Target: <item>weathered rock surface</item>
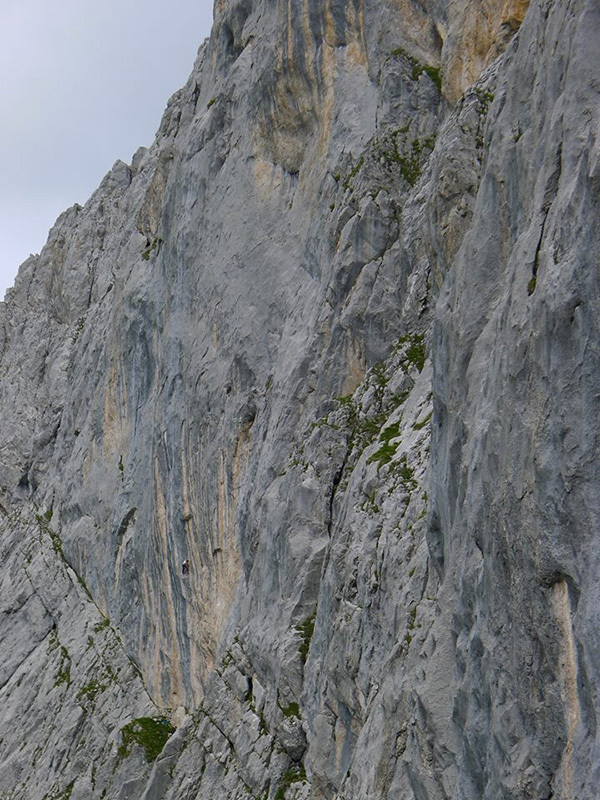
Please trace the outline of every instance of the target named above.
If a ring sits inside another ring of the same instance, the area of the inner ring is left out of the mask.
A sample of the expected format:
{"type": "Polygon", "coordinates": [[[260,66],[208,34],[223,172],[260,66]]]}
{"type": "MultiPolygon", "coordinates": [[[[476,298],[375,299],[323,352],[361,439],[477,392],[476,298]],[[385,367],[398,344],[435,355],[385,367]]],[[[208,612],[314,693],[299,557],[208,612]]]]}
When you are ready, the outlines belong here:
{"type": "Polygon", "coordinates": [[[594,0],[376,2],[217,0],[213,34],[201,48],[188,84],[171,98],[153,146],[114,166],[90,200],[60,216],[42,253],[26,262],[0,310],[0,498],[1,512],[0,796],[8,800],[68,797],[291,800],[596,798],[599,778],[596,727],[598,672],[598,341],[600,9],[594,0]]]}

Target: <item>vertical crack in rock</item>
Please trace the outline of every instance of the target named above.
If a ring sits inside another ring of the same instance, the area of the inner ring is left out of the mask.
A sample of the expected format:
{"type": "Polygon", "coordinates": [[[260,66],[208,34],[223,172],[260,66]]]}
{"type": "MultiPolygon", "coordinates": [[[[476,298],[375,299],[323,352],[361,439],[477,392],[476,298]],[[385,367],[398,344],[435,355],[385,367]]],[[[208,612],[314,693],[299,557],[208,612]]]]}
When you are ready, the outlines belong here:
{"type": "Polygon", "coordinates": [[[575,800],[576,796],[574,784],[574,769],[573,758],[576,736],[581,720],[581,713],[578,688],[578,671],[576,644],[573,630],[571,605],[567,580],[561,580],[553,586],[553,602],[557,620],[561,631],[560,654],[560,675],[562,687],[562,696],[565,712],[566,741],[560,768],[562,797],[566,800],[575,800]]]}

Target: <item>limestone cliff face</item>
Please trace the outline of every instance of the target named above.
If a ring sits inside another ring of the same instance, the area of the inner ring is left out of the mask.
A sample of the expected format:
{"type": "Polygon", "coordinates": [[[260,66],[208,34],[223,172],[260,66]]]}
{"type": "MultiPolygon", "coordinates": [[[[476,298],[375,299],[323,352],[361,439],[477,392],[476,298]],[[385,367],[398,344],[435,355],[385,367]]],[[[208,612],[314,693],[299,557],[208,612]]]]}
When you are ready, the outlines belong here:
{"type": "Polygon", "coordinates": [[[0,497],[2,524],[0,798],[135,798],[392,799],[595,798],[598,784],[596,730],[597,688],[598,374],[599,66],[600,12],[594,0],[305,2],[217,0],[213,33],[201,48],[188,84],[171,98],[153,146],[114,166],[91,199],[60,216],[42,253],[26,261],[0,312],[0,497]]]}

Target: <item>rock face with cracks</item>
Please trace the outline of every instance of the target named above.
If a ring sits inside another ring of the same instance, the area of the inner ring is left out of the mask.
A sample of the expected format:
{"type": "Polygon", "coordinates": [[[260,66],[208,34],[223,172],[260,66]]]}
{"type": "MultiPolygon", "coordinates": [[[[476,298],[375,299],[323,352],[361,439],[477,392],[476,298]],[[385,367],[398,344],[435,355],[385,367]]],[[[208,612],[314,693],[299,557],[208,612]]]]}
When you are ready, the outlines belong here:
{"type": "Polygon", "coordinates": [[[185,86],[171,98],[153,145],[114,167],[84,207],[75,206],[59,217],[42,252],[26,261],[0,309],[0,643],[0,797],[6,800],[107,798],[157,800],[393,800],[595,800],[600,779],[596,719],[600,681],[598,429],[599,408],[600,10],[595,0],[350,1],[216,0],[214,27],[185,86]]]}

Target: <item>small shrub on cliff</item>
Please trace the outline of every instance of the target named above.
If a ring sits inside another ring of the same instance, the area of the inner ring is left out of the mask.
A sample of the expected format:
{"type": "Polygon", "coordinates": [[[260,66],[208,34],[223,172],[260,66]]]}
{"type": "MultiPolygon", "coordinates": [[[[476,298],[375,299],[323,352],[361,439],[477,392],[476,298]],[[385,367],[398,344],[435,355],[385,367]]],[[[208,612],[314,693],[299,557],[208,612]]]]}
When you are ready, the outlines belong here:
{"type": "Polygon", "coordinates": [[[437,89],[441,92],[441,87],[442,81],[441,70],[439,67],[435,67],[421,63],[402,48],[397,48],[391,52],[390,56],[397,57],[401,57],[408,61],[411,66],[411,80],[418,80],[421,74],[425,73],[435,85],[437,89]]]}
{"type": "Polygon", "coordinates": [[[392,440],[400,436],[400,421],[384,429],[381,433],[379,439],[381,446],[378,450],[369,457],[367,463],[375,461],[378,463],[378,469],[391,461],[397,450],[398,444],[392,444],[392,440]]]}
{"type": "Polygon", "coordinates": [[[307,780],[306,772],[303,765],[301,764],[288,769],[282,777],[281,782],[273,800],[285,800],[287,790],[293,783],[304,782],[307,780]]]}
{"type": "Polygon", "coordinates": [[[155,717],[157,718],[144,717],[135,719],[121,729],[122,743],[117,752],[118,760],[122,761],[130,755],[133,744],[137,744],[143,748],[148,762],[155,761],[175,729],[166,718],[155,717]]]}
{"type": "Polygon", "coordinates": [[[300,634],[301,640],[299,651],[303,663],[305,663],[309,652],[310,644],[314,631],[316,613],[311,615],[305,621],[296,626],[296,631],[300,634]]]}
{"type": "Polygon", "coordinates": [[[295,718],[300,719],[301,715],[298,702],[292,702],[285,708],[280,706],[282,712],[286,718],[295,718]]]}

